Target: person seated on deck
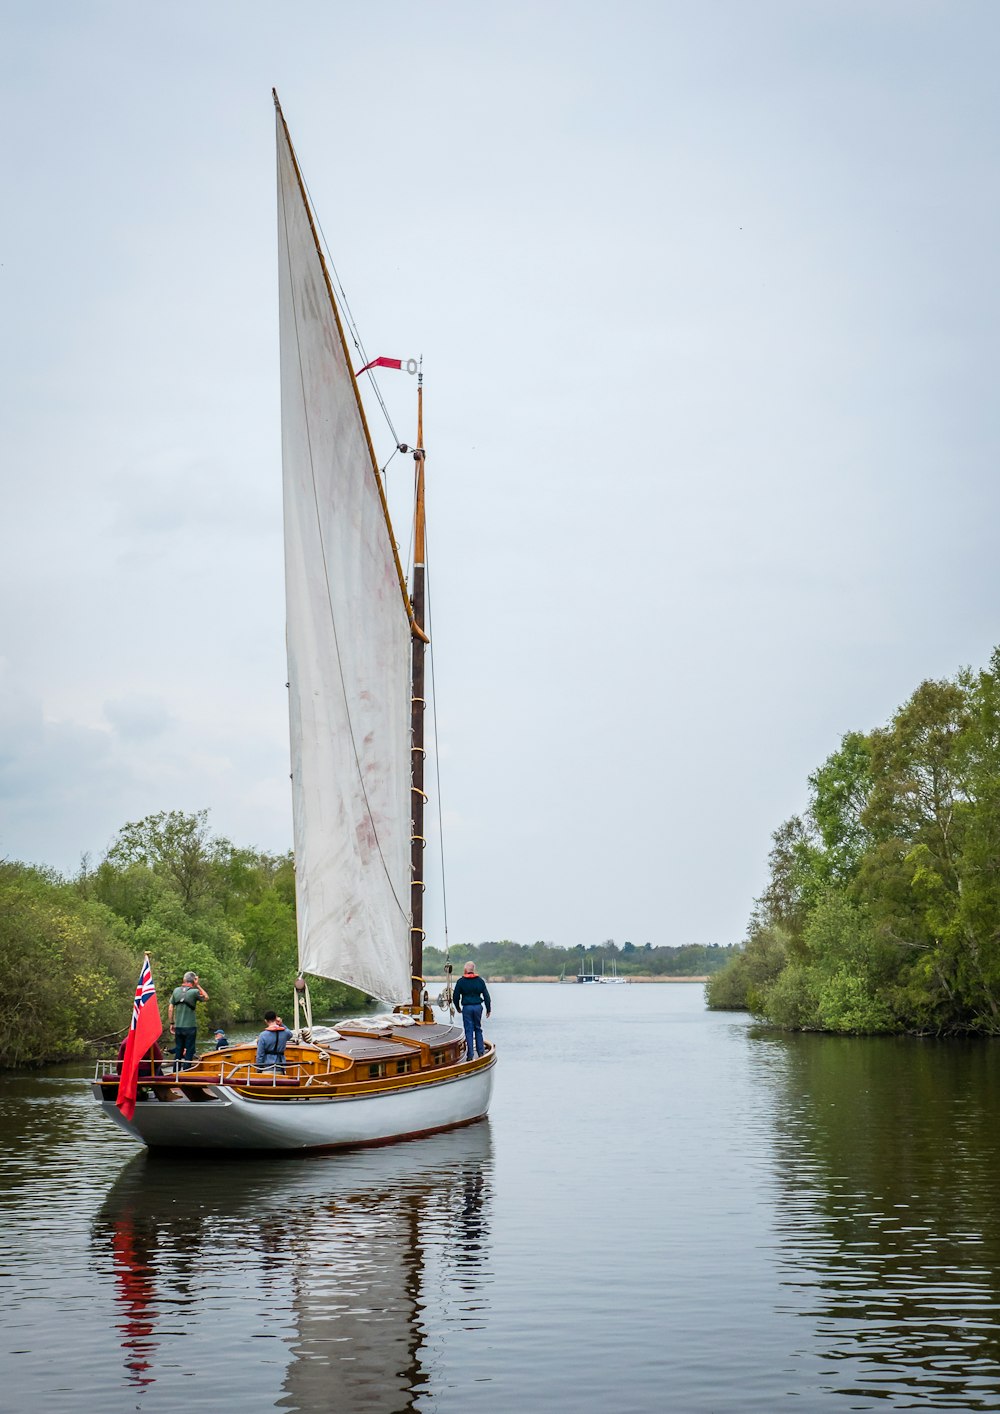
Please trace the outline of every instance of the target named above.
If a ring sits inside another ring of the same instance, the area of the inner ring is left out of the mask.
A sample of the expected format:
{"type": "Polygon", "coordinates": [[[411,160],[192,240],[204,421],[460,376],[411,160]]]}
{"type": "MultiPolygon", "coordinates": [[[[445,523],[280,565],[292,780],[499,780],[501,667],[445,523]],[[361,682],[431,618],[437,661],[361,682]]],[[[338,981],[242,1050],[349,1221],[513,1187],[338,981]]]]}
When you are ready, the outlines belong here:
{"type": "Polygon", "coordinates": [[[224,1030],[220,1027],[215,1029],[214,1034],[214,1048],[218,1050],[228,1046],[229,1042],[224,1030]]]}
{"type": "MultiPolygon", "coordinates": [[[[158,1043],[154,1042],[152,1046],[140,1060],[137,1075],[137,1079],[148,1079],[161,1076],[163,1053],[158,1043]]],[[[120,1044],[117,1055],[117,1074],[121,1074],[128,1037],[127,1034],[120,1044]]]]}
{"type": "Polygon", "coordinates": [[[266,1028],[259,1034],[255,1064],[257,1069],[272,1069],[284,1071],[285,1067],[284,1054],[291,1032],[273,1010],[264,1013],[264,1019],[267,1024],[266,1028]]]}

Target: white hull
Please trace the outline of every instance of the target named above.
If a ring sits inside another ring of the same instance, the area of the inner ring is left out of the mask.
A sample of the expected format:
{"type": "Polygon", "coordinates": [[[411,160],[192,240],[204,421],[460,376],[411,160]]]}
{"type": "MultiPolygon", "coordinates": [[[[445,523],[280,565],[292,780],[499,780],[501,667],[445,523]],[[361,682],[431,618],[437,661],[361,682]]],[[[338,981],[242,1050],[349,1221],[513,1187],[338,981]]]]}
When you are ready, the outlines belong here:
{"type": "Polygon", "coordinates": [[[93,1085],[95,1097],[109,1118],[150,1148],[189,1148],[227,1150],[306,1150],[348,1148],[387,1143],[453,1128],[485,1117],[491,1098],[495,1051],[486,1065],[452,1077],[374,1094],[306,1099],[272,1099],[242,1094],[224,1085],[204,1085],[200,1089],[211,1098],[199,1100],[138,1100],[133,1121],[126,1121],[114,1102],[102,1098],[99,1084],[93,1085]]]}

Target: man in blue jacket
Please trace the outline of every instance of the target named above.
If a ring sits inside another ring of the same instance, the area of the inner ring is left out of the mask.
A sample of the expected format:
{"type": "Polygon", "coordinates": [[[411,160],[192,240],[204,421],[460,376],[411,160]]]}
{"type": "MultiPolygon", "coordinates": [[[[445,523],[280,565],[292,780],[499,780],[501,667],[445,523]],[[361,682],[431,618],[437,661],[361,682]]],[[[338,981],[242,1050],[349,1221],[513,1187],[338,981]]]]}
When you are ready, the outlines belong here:
{"type": "Polygon", "coordinates": [[[285,1049],[292,1034],[274,1011],[266,1011],[263,1018],[267,1024],[264,1030],[259,1034],[255,1064],[257,1069],[273,1069],[284,1072],[285,1066],[285,1049]]]}
{"type": "Polygon", "coordinates": [[[470,961],[465,964],[463,975],[454,986],[453,993],[454,1004],[462,1016],[467,1048],[467,1058],[470,1062],[475,1055],[484,1056],[485,1048],[482,1027],[482,1021],[484,1006],[487,1018],[491,1015],[491,999],[484,980],[476,974],[475,964],[470,961]]]}

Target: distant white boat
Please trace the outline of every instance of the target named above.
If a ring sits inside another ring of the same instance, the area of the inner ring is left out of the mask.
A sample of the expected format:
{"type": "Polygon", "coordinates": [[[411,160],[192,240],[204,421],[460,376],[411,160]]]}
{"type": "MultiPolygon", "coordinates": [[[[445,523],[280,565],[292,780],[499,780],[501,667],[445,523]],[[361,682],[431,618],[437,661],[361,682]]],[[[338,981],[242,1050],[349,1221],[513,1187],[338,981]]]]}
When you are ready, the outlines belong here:
{"type": "Polygon", "coordinates": [[[605,971],[605,965],[602,961],[602,972],[599,978],[595,979],[600,983],[606,985],[624,985],[629,983],[630,979],[625,976],[620,976],[617,972],[617,962],[612,958],[610,974],[605,971]]]}

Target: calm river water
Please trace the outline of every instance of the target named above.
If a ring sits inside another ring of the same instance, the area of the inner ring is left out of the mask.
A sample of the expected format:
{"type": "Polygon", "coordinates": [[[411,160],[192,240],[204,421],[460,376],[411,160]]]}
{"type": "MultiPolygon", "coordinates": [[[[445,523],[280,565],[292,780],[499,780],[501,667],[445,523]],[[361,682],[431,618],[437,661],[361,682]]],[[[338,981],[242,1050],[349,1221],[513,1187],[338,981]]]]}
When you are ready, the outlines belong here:
{"type": "Polygon", "coordinates": [[[4,1238],[0,1262],[0,1408],[82,1414],[203,1409],[531,1414],[546,1412],[1000,1409],[1000,1045],[783,1036],[761,1032],[745,1016],[707,1013],[700,985],[497,985],[490,1033],[502,1052],[491,1121],[456,1134],[348,1156],[236,1161],[150,1158],[99,1116],[78,1070],[0,1079],[0,1190],[4,1238]]]}

